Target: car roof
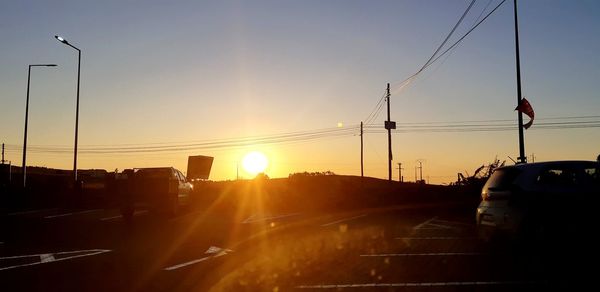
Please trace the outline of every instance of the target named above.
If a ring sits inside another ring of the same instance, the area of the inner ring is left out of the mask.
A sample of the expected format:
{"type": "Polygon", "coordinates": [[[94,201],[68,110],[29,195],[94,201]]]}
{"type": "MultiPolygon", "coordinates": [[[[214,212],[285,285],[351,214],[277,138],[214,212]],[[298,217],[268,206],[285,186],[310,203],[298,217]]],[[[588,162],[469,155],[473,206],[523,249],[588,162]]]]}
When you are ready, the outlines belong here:
{"type": "Polygon", "coordinates": [[[530,163],[525,163],[501,167],[497,169],[501,169],[514,168],[522,170],[535,169],[551,167],[556,166],[594,166],[600,163],[596,161],[576,160],[566,160],[564,161],[550,161],[530,163]]]}
{"type": "Polygon", "coordinates": [[[141,170],[145,171],[150,170],[171,170],[175,168],[172,167],[152,167],[148,168],[136,168],[136,170],[141,171],[141,170]]]}

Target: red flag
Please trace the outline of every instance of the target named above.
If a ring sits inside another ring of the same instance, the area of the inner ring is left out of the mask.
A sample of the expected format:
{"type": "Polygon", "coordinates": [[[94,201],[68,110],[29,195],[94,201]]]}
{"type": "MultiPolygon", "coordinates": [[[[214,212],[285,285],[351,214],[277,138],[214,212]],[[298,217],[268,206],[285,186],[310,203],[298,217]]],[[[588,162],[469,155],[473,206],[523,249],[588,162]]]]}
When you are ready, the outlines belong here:
{"type": "Polygon", "coordinates": [[[534,111],[530,103],[524,98],[522,98],[520,104],[514,109],[526,115],[530,118],[529,122],[523,125],[524,128],[527,129],[533,124],[534,118],[534,111]]]}

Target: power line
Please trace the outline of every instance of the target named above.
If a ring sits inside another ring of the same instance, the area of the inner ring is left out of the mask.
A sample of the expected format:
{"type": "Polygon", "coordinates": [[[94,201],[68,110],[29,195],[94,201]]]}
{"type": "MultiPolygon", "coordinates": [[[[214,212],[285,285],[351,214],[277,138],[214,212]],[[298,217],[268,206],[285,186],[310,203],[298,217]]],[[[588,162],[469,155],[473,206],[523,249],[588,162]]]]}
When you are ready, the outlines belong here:
{"type": "Polygon", "coordinates": [[[459,39],[454,43],[447,49],[433,60],[431,64],[437,61],[440,57],[444,56],[447,52],[451,50],[457,45],[476,28],[482,23],[492,14],[503,4],[504,4],[506,0],[503,0],[492,10],[482,19],[478,22],[468,31],[459,39]]]}
{"type": "Polygon", "coordinates": [[[414,75],[420,74],[431,62],[432,64],[432,60],[442,48],[446,43],[461,23],[470,10],[474,4],[476,0],[472,0],[471,2],[458,21],[451,30],[444,40],[438,47],[432,55],[427,61],[414,75]]]}
{"type": "MultiPolygon", "coordinates": [[[[472,0],[457,22],[453,27],[444,40],[420,69],[409,77],[400,82],[394,84],[394,91],[401,90],[409,84],[425,69],[435,62],[441,57],[446,54],[465,38],[470,33],[484,21],[494,12],[496,11],[499,6],[503,4],[506,0],[504,0],[482,19],[476,22],[476,23],[471,29],[449,48],[439,55],[437,55],[453,34],[464,19],[474,4],[476,0],[472,0]]],[[[375,107],[376,110],[371,112],[368,117],[368,121],[364,123],[369,126],[379,115],[381,111],[384,98],[382,96],[375,107]]],[[[488,3],[477,19],[479,19],[490,3],[488,3]]]]}
{"type": "MultiPolygon", "coordinates": [[[[343,128],[324,129],[320,130],[292,133],[286,133],[266,136],[262,137],[230,139],[217,141],[213,140],[197,143],[185,143],[172,145],[154,146],[124,147],[116,147],[108,145],[101,147],[80,147],[82,153],[95,154],[128,153],[174,152],[204,149],[216,149],[242,147],[260,144],[281,144],[285,143],[307,141],[326,138],[348,136],[355,135],[359,126],[351,126],[343,128]]],[[[56,153],[70,152],[72,148],[64,146],[31,146],[31,152],[56,153]]],[[[9,150],[19,150],[18,145],[9,145],[9,150]]]]}

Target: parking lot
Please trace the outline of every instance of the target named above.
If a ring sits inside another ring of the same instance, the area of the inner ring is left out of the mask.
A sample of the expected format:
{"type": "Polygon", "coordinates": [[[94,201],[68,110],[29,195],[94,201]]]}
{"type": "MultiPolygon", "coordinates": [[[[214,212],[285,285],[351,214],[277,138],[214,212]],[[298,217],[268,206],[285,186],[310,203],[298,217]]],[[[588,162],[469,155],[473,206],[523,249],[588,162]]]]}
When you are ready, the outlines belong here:
{"type": "Polygon", "coordinates": [[[547,254],[516,252],[512,249],[482,243],[477,239],[472,214],[463,208],[414,205],[324,213],[299,210],[284,213],[273,210],[256,210],[249,213],[221,212],[203,209],[194,209],[172,219],[158,218],[143,210],[136,212],[133,223],[124,222],[116,210],[91,209],[83,210],[45,209],[5,214],[2,219],[4,231],[0,240],[0,276],[4,286],[11,290],[76,291],[167,291],[222,291],[356,290],[415,291],[499,291],[529,289],[547,289],[555,285],[571,286],[581,284],[582,278],[574,278],[566,271],[580,268],[566,267],[547,254]]]}

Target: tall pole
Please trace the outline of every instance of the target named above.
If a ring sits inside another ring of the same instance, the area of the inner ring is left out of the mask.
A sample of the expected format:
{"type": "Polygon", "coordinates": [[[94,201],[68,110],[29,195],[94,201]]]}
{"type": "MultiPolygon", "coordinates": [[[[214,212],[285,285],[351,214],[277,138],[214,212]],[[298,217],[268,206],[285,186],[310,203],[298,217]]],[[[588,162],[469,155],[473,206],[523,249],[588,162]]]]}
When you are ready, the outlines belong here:
{"type": "Polygon", "coordinates": [[[402,163],[396,163],[398,164],[399,176],[399,182],[402,182],[403,181],[402,176],[402,172],[403,168],[402,167],[402,163]]]}
{"type": "Polygon", "coordinates": [[[76,116],[75,131],[74,152],[74,161],[73,165],[74,181],[76,185],[78,180],[77,173],[77,161],[78,139],[78,131],[79,109],[79,103],[80,81],[80,70],[81,54],[81,50],[77,49],[78,53],[78,63],[77,88],[76,109],[76,116]]]}
{"type": "Polygon", "coordinates": [[[81,50],[70,43],[65,39],[57,35],[54,37],[59,41],[69,46],[78,51],[78,61],[77,82],[76,105],[76,113],[75,132],[74,151],[73,174],[73,178],[76,187],[77,185],[77,161],[78,139],[78,130],[79,108],[79,103],[80,81],[80,74],[81,54],[81,50]]]}
{"type": "Polygon", "coordinates": [[[415,183],[418,182],[417,171],[418,167],[416,165],[415,167],[415,183]]]}
{"type": "Polygon", "coordinates": [[[360,145],[361,153],[360,157],[361,171],[361,178],[365,177],[364,176],[364,153],[363,136],[364,132],[363,131],[363,123],[361,120],[360,129],[360,145]]]}
{"type": "MultiPolygon", "coordinates": [[[[517,0],[514,0],[514,12],[515,34],[516,58],[516,65],[517,87],[517,106],[521,105],[522,95],[521,87],[520,66],[519,40],[518,31],[517,3],[517,0]]],[[[527,158],[525,154],[524,138],[523,127],[523,119],[521,111],[517,111],[518,113],[519,140],[519,156],[517,160],[520,163],[527,163],[527,158]]]]}
{"type": "Polygon", "coordinates": [[[22,158],[22,167],[23,185],[24,189],[26,186],[26,154],[27,147],[28,115],[29,96],[30,90],[30,83],[31,67],[55,67],[55,64],[36,64],[34,65],[29,65],[28,68],[27,89],[26,100],[25,118],[24,133],[24,138],[22,158]]]}
{"type": "Polygon", "coordinates": [[[22,158],[22,168],[23,184],[23,188],[27,187],[26,186],[26,154],[27,140],[28,118],[29,93],[30,85],[31,65],[29,65],[28,70],[27,89],[26,106],[25,117],[24,138],[22,158]]]}
{"type": "Polygon", "coordinates": [[[4,164],[5,160],[4,154],[5,152],[4,153],[5,148],[5,144],[3,142],[2,145],[2,157],[1,164],[4,164]]]}
{"type": "Polygon", "coordinates": [[[422,161],[419,161],[419,166],[420,178],[421,182],[423,180],[422,171],[422,161]]]}
{"type": "Polygon", "coordinates": [[[392,159],[393,161],[392,152],[391,130],[392,128],[390,118],[390,85],[391,84],[387,83],[387,92],[386,96],[387,104],[387,123],[386,127],[388,132],[388,180],[391,181],[392,179],[392,159]]]}

